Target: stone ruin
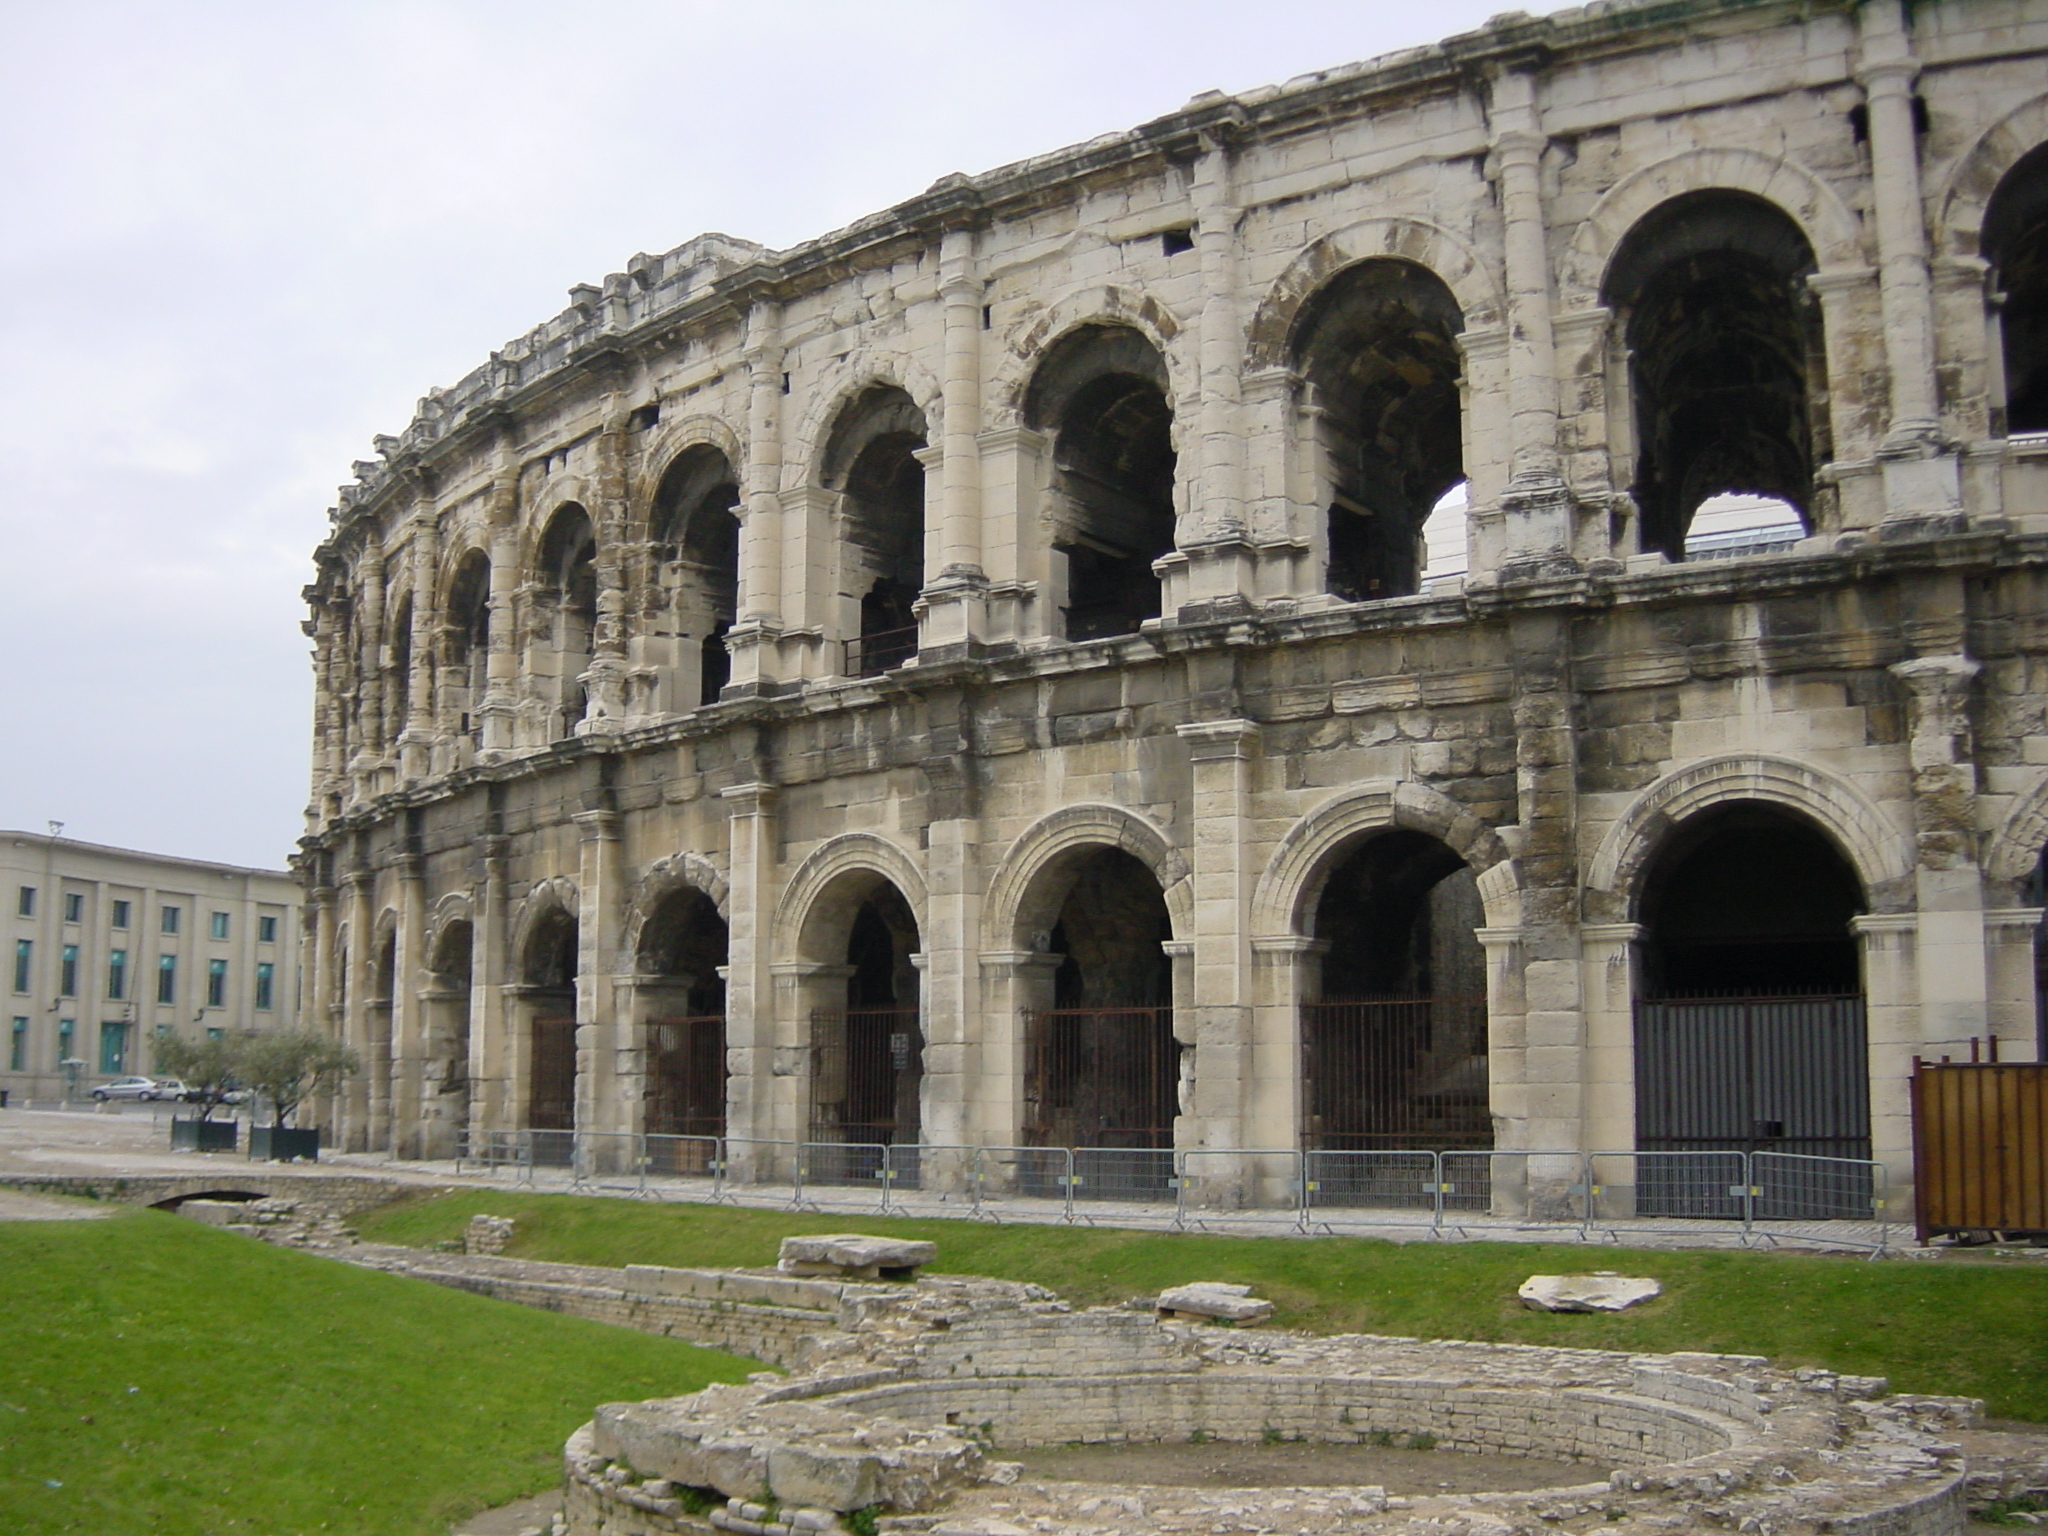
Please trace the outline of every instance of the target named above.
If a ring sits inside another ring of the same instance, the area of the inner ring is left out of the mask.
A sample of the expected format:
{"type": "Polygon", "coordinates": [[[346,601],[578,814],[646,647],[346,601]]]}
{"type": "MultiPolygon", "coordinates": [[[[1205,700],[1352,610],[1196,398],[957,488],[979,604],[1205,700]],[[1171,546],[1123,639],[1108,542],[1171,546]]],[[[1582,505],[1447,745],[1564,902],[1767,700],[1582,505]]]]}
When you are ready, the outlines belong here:
{"type": "Polygon", "coordinates": [[[605,1405],[567,1444],[567,1536],[670,1536],[721,1531],[747,1536],[898,1532],[934,1536],[1120,1536],[1166,1532],[1294,1532],[1356,1536],[1500,1536],[1598,1530],[1633,1536],[1706,1529],[1934,1536],[1965,1530],[1968,1473],[1959,1441],[1981,1418],[1975,1399],[1888,1394],[1883,1379],[1775,1369],[1759,1356],[1657,1355],[1356,1336],[1323,1338],[1186,1322],[1156,1300],[1078,1310],[1040,1288],[990,1280],[931,1278],[894,1286],[848,1285],[836,1327],[799,1338],[789,1376],[768,1373],[680,1398],[605,1405]],[[1037,1480],[1004,1453],[1053,1444],[1214,1441],[1350,1445],[1427,1444],[1447,1454],[1483,1452],[1584,1466],[1583,1482],[1539,1491],[1401,1497],[1375,1485],[1278,1488],[1111,1486],[1037,1480]]]}

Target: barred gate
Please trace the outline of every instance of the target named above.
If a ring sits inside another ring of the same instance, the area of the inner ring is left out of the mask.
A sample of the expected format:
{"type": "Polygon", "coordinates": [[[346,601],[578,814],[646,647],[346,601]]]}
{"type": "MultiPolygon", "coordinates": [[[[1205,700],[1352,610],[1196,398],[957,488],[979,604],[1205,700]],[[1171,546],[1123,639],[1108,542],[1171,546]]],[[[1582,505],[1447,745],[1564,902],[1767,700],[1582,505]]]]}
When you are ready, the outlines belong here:
{"type": "Polygon", "coordinates": [[[574,1127],[577,1021],[573,1015],[538,1016],[532,1021],[528,1126],[535,1130],[568,1131],[574,1127]]]}
{"type": "MultiPolygon", "coordinates": [[[[1085,1198],[1152,1200],[1166,1196],[1173,1177],[1173,1122],[1178,1109],[1179,1047],[1172,1033],[1172,1009],[1164,1007],[1032,1009],[1025,1014],[1027,1061],[1023,1137],[1028,1146],[1073,1149],[1071,1188],[1085,1198]]],[[[1061,1195],[1065,1190],[1031,1188],[1030,1193],[1061,1195]]]]}
{"type": "Polygon", "coordinates": [[[1636,1143],[1642,1154],[1722,1151],[1789,1155],[1780,1176],[1764,1192],[1697,1176],[1698,1159],[1639,1157],[1635,1206],[1638,1215],[1742,1219],[1752,1198],[1756,1219],[1872,1218],[1872,1192],[1802,1177],[1796,1158],[1869,1160],[1871,1151],[1865,1008],[1861,995],[1641,1000],[1635,1010],[1636,1143]]]}
{"type": "Polygon", "coordinates": [[[808,1178],[810,1182],[842,1184],[879,1179],[886,1170],[898,1186],[915,1187],[919,1179],[913,1150],[919,1142],[923,1042],[917,1009],[815,1009],[812,1014],[812,1062],[808,1178]]]}
{"type": "Polygon", "coordinates": [[[653,1160],[658,1145],[661,1165],[649,1171],[692,1175],[708,1171],[714,1139],[724,1135],[727,1068],[724,1015],[655,1019],[647,1025],[648,1078],[645,1131],[652,1137],[692,1138],[651,1144],[648,1155],[653,1160]]]}

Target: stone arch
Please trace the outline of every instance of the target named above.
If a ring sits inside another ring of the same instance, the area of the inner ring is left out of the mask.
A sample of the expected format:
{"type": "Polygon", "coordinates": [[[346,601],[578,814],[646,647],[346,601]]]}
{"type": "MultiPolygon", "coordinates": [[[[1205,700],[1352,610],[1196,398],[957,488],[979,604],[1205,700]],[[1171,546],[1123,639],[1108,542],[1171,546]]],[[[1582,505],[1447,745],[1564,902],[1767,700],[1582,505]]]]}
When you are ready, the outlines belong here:
{"type": "Polygon", "coordinates": [[[871,832],[851,832],[829,838],[804,859],[785,887],[773,916],[773,956],[778,960],[833,959],[818,952],[822,937],[820,900],[833,884],[850,874],[870,874],[891,882],[909,906],[921,933],[926,931],[926,883],[918,864],[894,842],[871,832]]]}
{"type": "Polygon", "coordinates": [[[1560,270],[1560,307],[1584,308],[1598,305],[1608,268],[1630,232],[1644,217],[1669,200],[1689,192],[1734,191],[1752,195],[1783,212],[1805,237],[1821,270],[1864,266],[1868,262],[1857,217],[1819,177],[1794,161],[1744,148],[1727,146],[1684,151],[1624,176],[1605,192],[1578,228],[1560,270]]]}
{"type": "Polygon", "coordinates": [[[1439,791],[1412,781],[1380,780],[1346,789],[1315,807],[1284,834],[1254,890],[1251,913],[1254,939],[1307,936],[1308,918],[1339,852],[1347,844],[1375,832],[1398,828],[1422,832],[1435,837],[1457,854],[1476,875],[1490,927],[1513,927],[1519,923],[1519,877],[1500,833],[1439,791]]]}
{"type": "Polygon", "coordinates": [[[1121,807],[1103,804],[1080,804],[1062,808],[1040,819],[1014,841],[991,880],[985,906],[983,948],[993,951],[1042,949],[1034,936],[1050,930],[1055,909],[1048,877],[1070,855],[1107,846],[1128,853],[1150,869],[1159,884],[1176,936],[1189,934],[1193,921],[1191,866],[1163,831],[1151,821],[1121,807]]]}
{"type": "Polygon", "coordinates": [[[2005,175],[2027,154],[2048,141],[2048,93],[2029,100],[1984,130],[1954,163],[1940,197],[1936,236],[1942,254],[1959,257],[1977,257],[1980,251],[1984,219],[1992,198],[2005,175]]]}
{"type": "Polygon", "coordinates": [[[1983,857],[1983,867],[1987,879],[2016,885],[2028,879],[2034,872],[2048,843],[2048,777],[2044,777],[2031,789],[2016,799],[1996,830],[1986,836],[1983,857]]]}
{"type": "Polygon", "coordinates": [[[939,443],[943,430],[943,397],[938,381],[916,358],[908,354],[871,348],[859,348],[826,368],[816,387],[808,391],[810,401],[783,465],[796,471],[794,480],[786,470],[782,490],[823,483],[825,453],[840,414],[875,386],[893,386],[906,392],[925,416],[928,443],[939,443]]]}
{"type": "Polygon", "coordinates": [[[985,396],[986,424],[991,428],[1023,425],[1026,395],[1042,362],[1064,338],[1088,325],[1121,326],[1135,330],[1153,344],[1166,364],[1176,422],[1198,402],[1199,382],[1193,362],[1175,345],[1185,326],[1169,308],[1147,293],[1113,285],[1092,285],[1064,293],[1007,332],[985,396]]]}
{"type": "Polygon", "coordinates": [[[1789,758],[1762,754],[1731,754],[1698,761],[1669,773],[1641,793],[1607,830],[1587,869],[1587,903],[1608,909],[1586,913],[1592,920],[1625,921],[1647,867],[1676,825],[1699,810],[1731,801],[1754,800],[1801,813],[1834,840],[1863,884],[1872,911],[1900,910],[1911,897],[1907,889],[1915,860],[1908,840],[1873,803],[1851,785],[1816,766],[1789,758]]]}
{"type": "Polygon", "coordinates": [[[601,542],[607,525],[593,509],[601,504],[594,487],[579,476],[564,475],[545,481],[530,499],[524,498],[523,514],[517,524],[517,569],[523,572],[532,570],[551,526],[564,508],[571,505],[579,506],[590,519],[594,538],[601,542]]]}
{"type": "Polygon", "coordinates": [[[557,876],[536,882],[517,906],[510,928],[510,942],[507,947],[507,958],[516,973],[524,966],[527,949],[537,929],[549,916],[558,911],[580,923],[580,900],[575,883],[567,877],[557,876]]]}
{"type": "Polygon", "coordinates": [[[1448,288],[1462,310],[1466,330],[1500,324],[1505,303],[1493,273],[1470,245],[1440,224],[1405,218],[1372,218],[1324,236],[1307,247],[1271,285],[1252,318],[1248,333],[1246,370],[1259,371],[1288,366],[1298,322],[1318,292],[1341,271],[1373,258],[1396,258],[1427,270],[1448,288]]]}
{"type": "Polygon", "coordinates": [[[740,480],[742,500],[749,491],[744,481],[748,466],[743,439],[722,417],[706,413],[696,413],[658,428],[652,441],[640,457],[641,467],[629,490],[627,524],[645,538],[651,526],[657,494],[671,465],[691,448],[708,445],[720,451],[740,480]]]}
{"type": "Polygon", "coordinates": [[[694,852],[682,851],[653,862],[629,892],[619,954],[622,968],[630,968],[634,963],[646,925],[664,901],[679,889],[697,890],[711,900],[720,917],[730,920],[728,881],[709,860],[694,852]]]}
{"type": "Polygon", "coordinates": [[[446,929],[455,922],[475,922],[474,902],[469,892],[450,892],[439,898],[428,911],[425,928],[424,945],[425,954],[430,956],[435,952],[446,929]]]}

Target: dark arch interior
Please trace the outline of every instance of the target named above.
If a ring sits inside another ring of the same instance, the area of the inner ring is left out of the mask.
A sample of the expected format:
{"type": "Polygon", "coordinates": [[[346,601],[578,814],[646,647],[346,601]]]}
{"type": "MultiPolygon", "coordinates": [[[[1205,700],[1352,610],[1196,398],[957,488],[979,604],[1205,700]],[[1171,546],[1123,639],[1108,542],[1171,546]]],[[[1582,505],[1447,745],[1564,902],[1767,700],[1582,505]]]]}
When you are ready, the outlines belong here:
{"type": "Polygon", "coordinates": [[[443,1095],[461,1093],[467,1088],[474,939],[473,925],[466,920],[450,923],[441,934],[433,950],[430,989],[426,995],[428,1074],[443,1095]]]}
{"type": "Polygon", "coordinates": [[[730,661],[724,637],[737,615],[740,522],[733,511],[740,497],[737,481],[725,453],[708,444],[698,444],[680,454],[664,474],[657,491],[651,526],[656,558],[670,567],[676,632],[695,641],[699,666],[697,703],[713,703],[730,677],[730,661]]]}
{"type": "MultiPolygon", "coordinates": [[[[1484,918],[1475,877],[1463,860],[1440,840],[1418,831],[1399,828],[1364,840],[1332,871],[1317,903],[1313,932],[1322,949],[1320,999],[1304,1007],[1303,1033],[1308,1146],[1335,1151],[1478,1148],[1491,1145],[1487,1060],[1486,965],[1476,934],[1484,918]]],[[[1324,1170],[1341,1183],[1341,1169],[1324,1170]]]]}
{"type": "Polygon", "coordinates": [[[1053,348],[1036,374],[1026,400],[1026,422],[1054,438],[1054,549],[1066,559],[1065,636],[1077,640],[1135,632],[1143,621],[1160,615],[1160,582],[1152,563],[1175,548],[1174,481],[1176,464],[1164,361],[1147,338],[1128,327],[1091,325],[1069,334],[1053,348]]]}
{"type": "Polygon", "coordinates": [[[1774,807],[1745,802],[1698,814],[1675,830],[1645,878],[1640,905],[1643,939],[1643,995],[1654,998],[1747,996],[1848,995],[1860,990],[1860,966],[1851,920],[1865,909],[1863,893],[1854,872],[1832,842],[1806,819],[1774,807]]]}
{"type": "Polygon", "coordinates": [[[457,703],[458,729],[464,733],[474,732],[487,685],[490,617],[490,558],[481,550],[471,550],[463,557],[450,584],[447,611],[447,659],[452,674],[447,684],[457,703]]]}
{"type": "Polygon", "coordinates": [[[1826,455],[1826,420],[1815,386],[1825,378],[1818,309],[1805,281],[1816,265],[1804,236],[1787,216],[1761,199],[1735,192],[1705,191],[1678,196],[1653,211],[1624,240],[1606,282],[1606,301],[1620,317],[1629,357],[1637,438],[1634,496],[1641,520],[1641,546],[1680,561],[1690,520],[1702,501],[1725,492],[1775,497],[1793,506],[1810,530],[1814,463],[1826,455]]]}
{"type": "Polygon", "coordinates": [[[558,660],[556,736],[567,737],[585,714],[585,688],[579,679],[590,661],[597,619],[595,536],[590,518],[581,506],[571,502],[558,509],[547,528],[539,553],[543,600],[555,609],[554,641],[558,660]]]}
{"type": "Polygon", "coordinates": [[[387,741],[394,742],[406,727],[411,695],[413,602],[409,591],[399,601],[389,629],[391,662],[390,669],[390,694],[386,712],[385,732],[387,741]]]}
{"type": "Polygon", "coordinates": [[[1384,259],[1362,262],[1336,275],[1304,310],[1295,341],[1296,365],[1313,393],[1328,496],[1326,585],[1332,593],[1351,602],[1408,595],[1419,590],[1424,562],[1422,527],[1438,500],[1463,479],[1459,361],[1455,338],[1463,329],[1463,314],[1448,288],[1434,274],[1409,262],[1384,259]]]}
{"type": "Polygon", "coordinates": [[[924,583],[924,468],[915,455],[927,445],[924,415],[907,393],[895,386],[876,386],[865,392],[844,410],[829,439],[824,462],[826,485],[843,493],[847,595],[859,601],[858,639],[850,654],[848,671],[855,675],[873,675],[905,662],[916,652],[916,617],[912,606],[924,583]]]}
{"type": "Polygon", "coordinates": [[[1992,264],[1996,289],[2003,297],[2000,312],[2005,383],[2005,430],[2011,433],[2048,432],[2048,143],[2024,155],[2002,179],[1987,210],[1983,233],[1983,255],[1992,264]]]}
{"type": "MultiPolygon", "coordinates": [[[[721,973],[728,960],[728,925],[707,893],[686,886],[668,893],[643,925],[637,956],[640,995],[647,1014],[646,1128],[650,1135],[704,1137],[723,1134],[726,1090],[725,983],[721,973]]],[[[679,1159],[672,1155],[662,1158],[663,1165],[692,1170],[703,1161],[701,1154],[679,1159]]]]}
{"type": "MultiPolygon", "coordinates": [[[[1053,981],[1052,1008],[1035,1015],[1031,1031],[1026,1114],[1027,1139],[1034,1145],[1092,1148],[1170,1149],[1178,1104],[1179,1050],[1172,1031],[1172,962],[1161,946],[1171,938],[1170,918],[1157,879],[1145,864],[1120,849],[1098,848],[1081,855],[1069,866],[1067,887],[1048,942],[1060,959],[1053,981]]],[[[1102,1169],[1104,1177],[1131,1176],[1131,1170],[1102,1169]]]]}

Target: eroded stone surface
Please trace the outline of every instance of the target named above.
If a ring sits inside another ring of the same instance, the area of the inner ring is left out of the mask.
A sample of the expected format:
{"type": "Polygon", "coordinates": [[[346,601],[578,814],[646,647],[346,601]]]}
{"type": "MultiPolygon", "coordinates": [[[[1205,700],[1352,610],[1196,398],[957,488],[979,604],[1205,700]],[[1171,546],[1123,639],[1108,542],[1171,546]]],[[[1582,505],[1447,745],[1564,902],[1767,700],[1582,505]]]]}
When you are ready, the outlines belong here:
{"type": "Polygon", "coordinates": [[[937,1250],[932,1242],[877,1237],[855,1234],[788,1236],[780,1244],[778,1267],[784,1273],[801,1276],[839,1276],[847,1278],[904,1280],[914,1278],[918,1268],[932,1260],[937,1250]]]}
{"type": "Polygon", "coordinates": [[[1519,1299],[1530,1309],[1557,1312],[1619,1312],[1661,1295],[1661,1285],[1656,1279],[1624,1276],[1604,1272],[1587,1275],[1532,1275],[1518,1290],[1519,1299]]]}
{"type": "Polygon", "coordinates": [[[1217,1282],[1196,1282],[1167,1289],[1158,1296],[1155,1306],[1160,1314],[1249,1324],[1263,1321],[1273,1315],[1274,1303],[1250,1296],[1250,1286],[1217,1282]]]}

